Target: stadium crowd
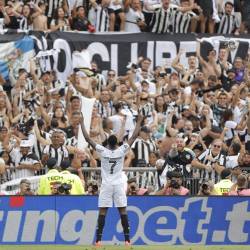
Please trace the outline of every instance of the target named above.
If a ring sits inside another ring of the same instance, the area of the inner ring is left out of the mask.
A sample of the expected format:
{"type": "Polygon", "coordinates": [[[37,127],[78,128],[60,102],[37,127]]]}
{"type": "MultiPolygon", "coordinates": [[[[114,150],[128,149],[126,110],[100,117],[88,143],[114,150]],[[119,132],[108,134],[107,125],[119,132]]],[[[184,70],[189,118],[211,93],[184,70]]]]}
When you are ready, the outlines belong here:
{"type": "MultiPolygon", "coordinates": [[[[139,57],[137,63],[128,63],[126,74],[121,76],[111,68],[105,76],[96,62],[92,61],[90,70],[75,69],[66,82],[59,81],[55,71],[41,72],[33,57],[29,63],[30,67],[28,71],[20,66],[17,77],[10,74],[7,82],[0,74],[0,165],[1,183],[21,178],[19,194],[98,194],[100,175],[98,171],[84,172],[83,168],[96,169],[100,168],[100,160],[98,154],[90,148],[77,148],[80,123],[84,122],[81,115],[81,97],[96,98],[91,119],[90,136],[96,143],[106,145],[108,136],[115,133],[120,142],[126,141],[133,133],[138,113],[142,114],[145,118],[138,137],[125,159],[125,168],[140,167],[140,171],[127,171],[127,195],[143,195],[147,194],[168,195],[185,195],[189,194],[210,195],[249,195],[250,147],[250,54],[243,58],[237,56],[232,64],[228,59],[231,48],[226,45],[220,48],[218,55],[214,49],[209,52],[207,61],[200,55],[200,41],[197,41],[197,54],[189,56],[187,69],[180,62],[180,57],[185,51],[181,50],[171,64],[173,72],[168,75],[164,64],[151,69],[151,59],[139,57]],[[38,190],[33,190],[29,177],[42,175],[38,190]],[[7,92],[6,85],[11,85],[11,90],[7,92]],[[149,168],[148,172],[142,169],[149,168]]],[[[6,1],[0,0],[0,28],[28,30],[57,31],[77,30],[82,31],[125,31],[132,32],[149,31],[157,33],[218,32],[224,34],[237,34],[247,32],[250,18],[250,1],[224,0],[210,0],[194,1],[190,0],[160,1],[119,0],[85,1],[6,1]]]]}
{"type": "Polygon", "coordinates": [[[32,1],[18,0],[7,1],[0,0],[0,29],[41,30],[48,32],[51,31],[67,31],[72,30],[76,31],[103,32],[112,31],[135,32],[150,32],[162,34],[171,32],[176,33],[198,32],[203,33],[233,34],[246,33],[249,31],[250,23],[250,2],[246,0],[143,0],[76,0],[49,0],[45,1],[37,0],[32,1]]]}

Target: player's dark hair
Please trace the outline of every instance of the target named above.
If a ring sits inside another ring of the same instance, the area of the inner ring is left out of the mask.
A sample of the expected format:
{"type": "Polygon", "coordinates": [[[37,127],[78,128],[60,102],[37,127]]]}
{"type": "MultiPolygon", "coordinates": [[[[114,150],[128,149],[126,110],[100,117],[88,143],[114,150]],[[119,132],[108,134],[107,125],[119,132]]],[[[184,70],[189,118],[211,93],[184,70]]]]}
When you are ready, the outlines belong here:
{"type": "Polygon", "coordinates": [[[231,169],[223,169],[220,175],[221,177],[221,179],[225,179],[229,177],[231,174],[231,169]]]}
{"type": "Polygon", "coordinates": [[[70,160],[63,160],[60,165],[61,169],[61,170],[65,170],[68,169],[71,165],[71,164],[70,160]]]}
{"type": "Polygon", "coordinates": [[[48,159],[46,164],[48,169],[54,169],[56,167],[57,161],[55,158],[50,158],[48,159]]]}
{"type": "Polygon", "coordinates": [[[112,148],[116,148],[114,147],[118,144],[118,140],[116,136],[114,135],[110,135],[108,139],[107,140],[108,145],[112,148]]]}

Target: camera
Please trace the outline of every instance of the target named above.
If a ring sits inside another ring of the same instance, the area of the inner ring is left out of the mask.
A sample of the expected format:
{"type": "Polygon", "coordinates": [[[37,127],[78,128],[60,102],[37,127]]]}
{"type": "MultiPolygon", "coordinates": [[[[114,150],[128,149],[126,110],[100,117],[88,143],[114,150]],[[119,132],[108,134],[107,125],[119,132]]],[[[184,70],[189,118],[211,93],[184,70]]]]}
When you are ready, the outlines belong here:
{"type": "Polygon", "coordinates": [[[98,190],[98,186],[99,185],[96,184],[92,185],[92,188],[93,192],[97,192],[98,190]]]}
{"type": "Polygon", "coordinates": [[[17,130],[26,136],[28,136],[29,135],[31,130],[34,125],[34,120],[32,117],[25,123],[21,123],[17,125],[17,130]]]}
{"type": "Polygon", "coordinates": [[[96,181],[91,181],[87,184],[88,194],[94,195],[98,194],[98,191],[99,187],[96,181]]]}
{"type": "Polygon", "coordinates": [[[165,74],[167,73],[161,72],[160,71],[159,76],[163,78],[164,77],[168,74],[165,74]]]}
{"type": "Polygon", "coordinates": [[[207,183],[203,183],[201,187],[203,191],[204,190],[208,190],[209,186],[207,183]]]}
{"type": "Polygon", "coordinates": [[[221,85],[219,84],[215,85],[214,87],[206,89],[200,89],[196,91],[196,93],[198,96],[199,97],[203,97],[203,95],[209,92],[219,90],[217,89],[221,89],[221,85]]]}
{"type": "Polygon", "coordinates": [[[211,190],[210,191],[210,186],[209,182],[206,182],[206,181],[202,183],[200,189],[201,193],[204,195],[209,195],[211,190]]]}
{"type": "Polygon", "coordinates": [[[170,183],[170,187],[175,189],[179,189],[180,187],[179,183],[175,180],[171,180],[170,183]]]}
{"type": "Polygon", "coordinates": [[[72,190],[72,186],[71,184],[63,183],[61,185],[60,183],[57,187],[57,193],[60,195],[64,195],[62,194],[69,195],[70,193],[71,188],[72,190]]]}
{"type": "Polygon", "coordinates": [[[131,68],[136,69],[138,69],[138,65],[134,63],[132,63],[131,68]]]}

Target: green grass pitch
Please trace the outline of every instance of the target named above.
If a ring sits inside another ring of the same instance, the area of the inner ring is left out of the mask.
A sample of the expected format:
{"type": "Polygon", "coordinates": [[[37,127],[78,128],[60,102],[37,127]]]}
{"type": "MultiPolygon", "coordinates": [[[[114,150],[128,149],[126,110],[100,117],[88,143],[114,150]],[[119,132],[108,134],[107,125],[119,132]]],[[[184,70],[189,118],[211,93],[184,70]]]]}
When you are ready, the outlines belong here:
{"type": "Polygon", "coordinates": [[[133,246],[129,247],[119,246],[105,246],[98,248],[87,246],[51,246],[53,245],[45,246],[36,246],[28,245],[24,246],[18,245],[20,246],[6,246],[0,245],[0,250],[185,250],[237,250],[245,250],[250,249],[250,246],[133,246]]]}

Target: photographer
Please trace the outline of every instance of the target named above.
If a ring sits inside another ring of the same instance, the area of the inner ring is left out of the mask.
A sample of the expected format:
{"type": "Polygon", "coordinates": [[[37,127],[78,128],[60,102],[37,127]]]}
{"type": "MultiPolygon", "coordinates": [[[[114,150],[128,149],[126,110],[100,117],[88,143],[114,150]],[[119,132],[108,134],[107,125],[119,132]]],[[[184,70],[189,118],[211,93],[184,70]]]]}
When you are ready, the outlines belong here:
{"type": "Polygon", "coordinates": [[[93,180],[94,181],[89,181],[87,184],[87,193],[85,194],[90,195],[98,195],[99,193],[99,189],[98,184],[97,182],[93,180]]]}
{"type": "Polygon", "coordinates": [[[127,189],[127,195],[148,195],[148,190],[143,188],[139,188],[136,182],[136,178],[132,178],[128,180],[127,183],[128,184],[127,189]]]}
{"type": "Polygon", "coordinates": [[[70,171],[66,170],[70,167],[71,163],[69,160],[63,160],[60,166],[62,171],[60,174],[63,178],[62,190],[64,189],[65,192],[63,193],[67,194],[76,195],[80,195],[85,194],[85,192],[83,184],[81,179],[77,175],[73,174],[70,171]]]}
{"type": "Polygon", "coordinates": [[[189,190],[186,188],[182,186],[182,184],[183,176],[181,172],[177,171],[172,171],[167,173],[167,182],[164,188],[161,190],[155,193],[155,195],[178,195],[182,196],[187,195],[189,194],[189,190]]]}
{"type": "Polygon", "coordinates": [[[197,195],[200,196],[205,196],[214,195],[215,193],[214,188],[214,184],[213,182],[209,180],[205,180],[201,185],[199,191],[197,195]]]}
{"type": "Polygon", "coordinates": [[[53,158],[49,158],[46,163],[46,167],[47,167],[49,171],[48,172],[46,175],[41,176],[37,193],[40,195],[50,195],[57,194],[57,186],[63,182],[63,178],[62,176],[56,168],[57,160],[58,159],[53,158]]]}
{"type": "Polygon", "coordinates": [[[226,168],[222,170],[220,175],[221,179],[219,182],[214,185],[215,194],[218,195],[228,195],[229,192],[233,184],[232,180],[231,182],[232,174],[231,169],[228,169],[226,168]]]}
{"type": "Polygon", "coordinates": [[[18,195],[34,195],[34,194],[31,190],[31,184],[29,180],[27,179],[22,179],[20,183],[20,191],[15,194],[18,195]]]}
{"type": "Polygon", "coordinates": [[[57,195],[70,195],[71,193],[72,185],[67,183],[58,183],[58,184],[54,186],[55,190],[56,191],[52,194],[57,195]]]}

